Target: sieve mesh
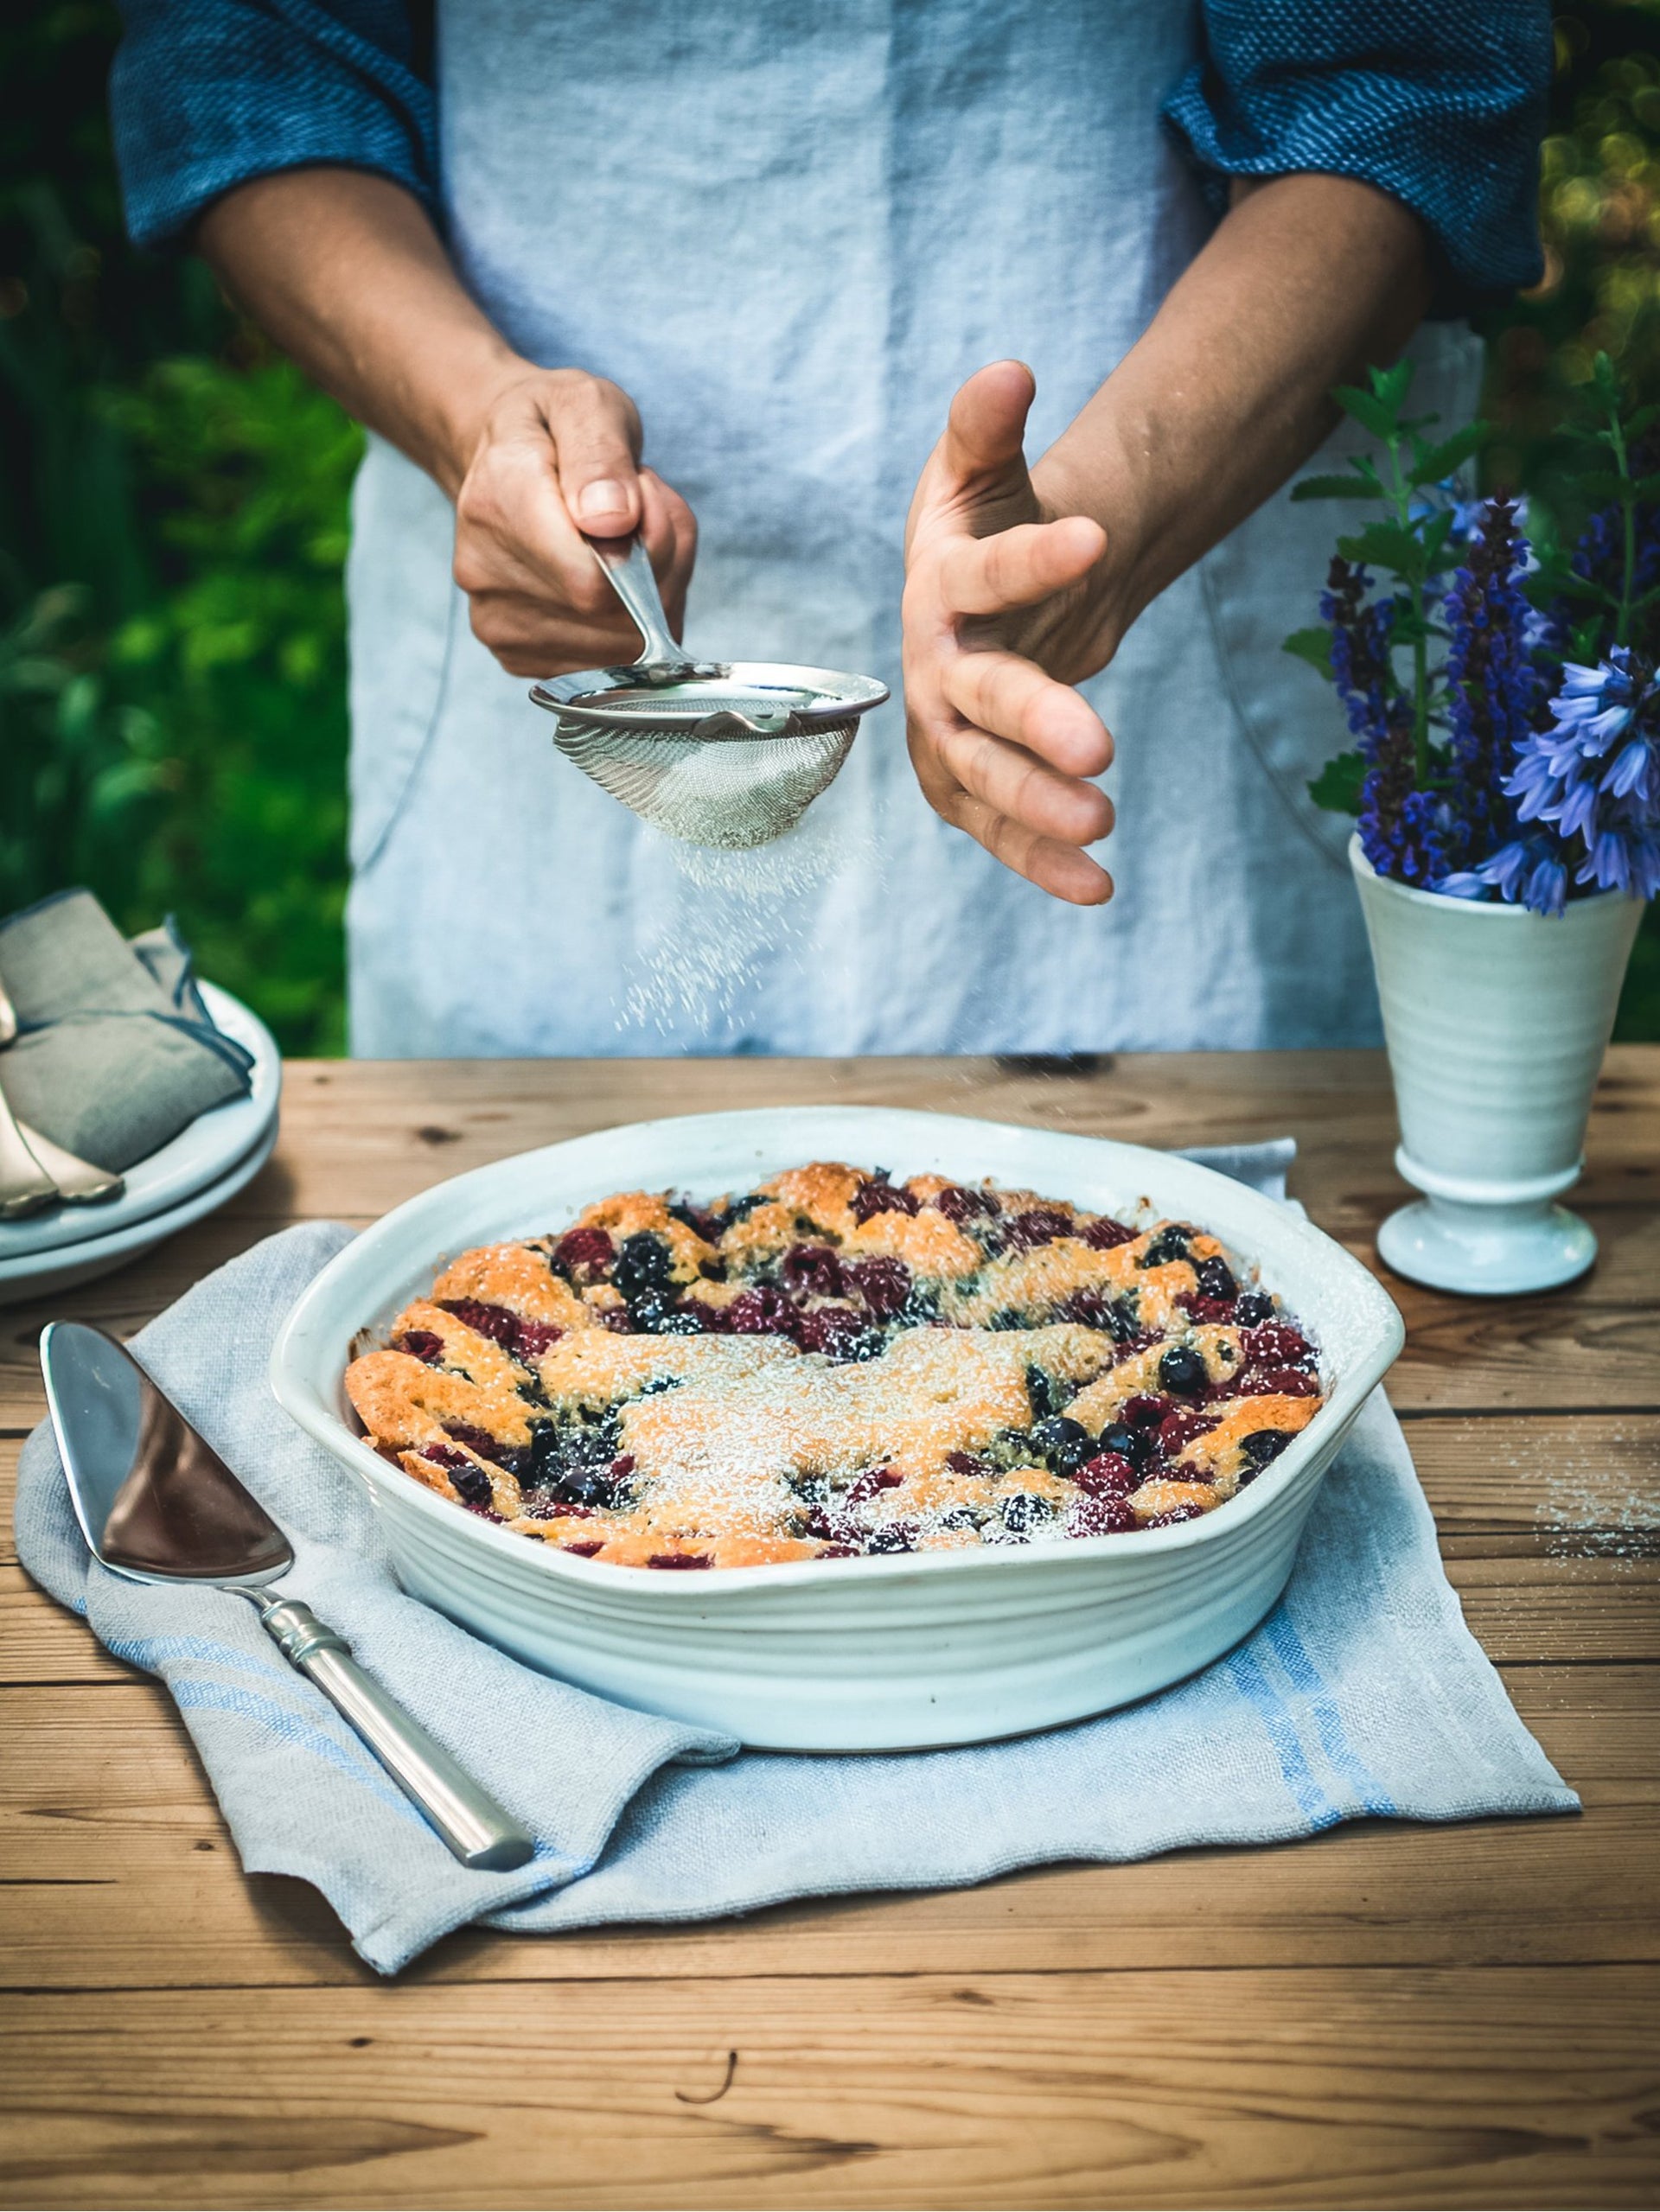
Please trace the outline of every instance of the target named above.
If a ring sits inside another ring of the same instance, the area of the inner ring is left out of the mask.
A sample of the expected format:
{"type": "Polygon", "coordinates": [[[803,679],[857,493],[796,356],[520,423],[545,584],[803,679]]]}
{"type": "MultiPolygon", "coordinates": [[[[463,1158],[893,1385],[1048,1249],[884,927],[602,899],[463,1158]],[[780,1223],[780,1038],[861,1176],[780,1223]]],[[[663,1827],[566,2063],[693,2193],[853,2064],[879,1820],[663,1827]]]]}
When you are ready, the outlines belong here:
{"type": "Polygon", "coordinates": [[[666,834],[695,845],[738,851],[763,845],[787,832],[835,777],[853,740],[854,720],[770,735],[705,735],[616,724],[598,725],[560,721],[555,725],[555,743],[561,753],[608,793],[666,834]]]}

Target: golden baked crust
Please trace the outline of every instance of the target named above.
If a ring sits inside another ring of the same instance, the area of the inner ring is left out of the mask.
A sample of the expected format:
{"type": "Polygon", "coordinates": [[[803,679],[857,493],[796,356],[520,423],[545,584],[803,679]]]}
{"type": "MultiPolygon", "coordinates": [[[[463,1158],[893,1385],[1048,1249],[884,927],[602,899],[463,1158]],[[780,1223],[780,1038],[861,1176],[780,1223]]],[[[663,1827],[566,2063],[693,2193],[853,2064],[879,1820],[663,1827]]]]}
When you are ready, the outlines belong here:
{"type": "Polygon", "coordinates": [[[1323,1404],[1316,1351],[1267,1294],[1240,1281],[1217,1240],[1186,1223],[1122,1221],[1038,1195],[816,1162],[706,1207],[664,1193],[621,1192],[587,1207],[565,1233],[463,1253],[396,1321],[386,1345],[353,1361],[346,1388],[380,1453],[441,1495],[536,1540],[625,1567],[705,1568],[1127,1533],[1217,1509],[1266,1467],[1323,1404]]]}

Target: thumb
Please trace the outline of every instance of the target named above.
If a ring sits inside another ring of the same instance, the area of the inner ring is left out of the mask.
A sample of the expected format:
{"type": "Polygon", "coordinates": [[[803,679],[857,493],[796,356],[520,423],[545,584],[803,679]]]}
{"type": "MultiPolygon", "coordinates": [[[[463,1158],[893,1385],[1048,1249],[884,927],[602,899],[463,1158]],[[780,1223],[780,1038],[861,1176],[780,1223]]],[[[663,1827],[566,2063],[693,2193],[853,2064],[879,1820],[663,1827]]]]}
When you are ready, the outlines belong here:
{"type": "Polygon", "coordinates": [[[948,475],[961,484],[1015,469],[1024,475],[1023,437],[1027,415],[1036,392],[1035,377],[1025,363],[1006,360],[980,369],[957,391],[949,411],[942,457],[948,475]]]}
{"type": "Polygon", "coordinates": [[[561,410],[553,425],[559,485],[568,511],[582,532],[598,537],[622,536],[635,529],[644,512],[639,476],[640,423],[632,404],[616,386],[597,380],[578,398],[561,410]]]}

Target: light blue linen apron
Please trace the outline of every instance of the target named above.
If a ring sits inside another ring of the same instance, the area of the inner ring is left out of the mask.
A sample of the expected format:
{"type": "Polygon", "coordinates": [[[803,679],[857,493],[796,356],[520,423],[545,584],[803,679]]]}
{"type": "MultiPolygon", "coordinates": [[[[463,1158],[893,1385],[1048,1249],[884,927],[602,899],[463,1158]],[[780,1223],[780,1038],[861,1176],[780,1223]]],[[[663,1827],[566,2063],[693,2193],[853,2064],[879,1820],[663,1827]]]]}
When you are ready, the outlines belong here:
{"type": "MultiPolygon", "coordinates": [[[[686,636],[693,651],[872,672],[897,690],[903,527],[911,492],[957,386],[983,362],[1017,354],[1038,378],[1027,450],[1040,454],[1133,343],[1210,229],[1197,187],[1159,131],[1158,107],[1196,51],[1192,9],[1127,0],[693,0],[683,8],[582,0],[457,0],[438,12],[443,182],[458,265],[486,310],[529,358],[609,374],[639,403],[650,462],[689,499],[701,529],[686,636]]],[[[549,720],[475,639],[450,573],[454,518],[443,495],[403,457],[375,441],[358,480],[350,571],[354,885],[348,913],[353,1049],[362,1055],[1015,1052],[1354,1044],[1376,1039],[1376,999],[1340,821],[1312,807],[1304,784],[1345,737],[1330,692],[1280,642],[1313,615],[1338,510],[1276,498],[1155,602],[1089,693],[1117,738],[1112,903],[1084,911],[1048,900],[934,816],[914,782],[897,701],[866,721],[839,781],[808,815],[810,868],[691,864],[553,752],[549,720]]],[[[1477,351],[1468,332],[1441,326],[1421,337],[1418,399],[1456,418],[1474,405],[1477,351]]]]}

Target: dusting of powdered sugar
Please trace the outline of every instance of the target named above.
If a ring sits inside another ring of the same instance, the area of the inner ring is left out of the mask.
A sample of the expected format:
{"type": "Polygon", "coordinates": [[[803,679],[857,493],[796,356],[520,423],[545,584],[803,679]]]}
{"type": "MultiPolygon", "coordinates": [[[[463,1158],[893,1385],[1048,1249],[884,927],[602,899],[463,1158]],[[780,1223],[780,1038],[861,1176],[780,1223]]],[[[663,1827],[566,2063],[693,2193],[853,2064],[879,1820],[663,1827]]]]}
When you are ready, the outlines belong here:
{"type": "Polygon", "coordinates": [[[784,838],[744,851],[726,851],[662,838],[661,850],[671,859],[686,893],[635,955],[626,972],[618,1026],[678,1034],[692,1015],[709,1030],[736,1018],[768,971],[781,965],[801,970],[803,946],[814,917],[807,898],[841,866],[846,850],[827,817],[808,816],[784,838]]]}

